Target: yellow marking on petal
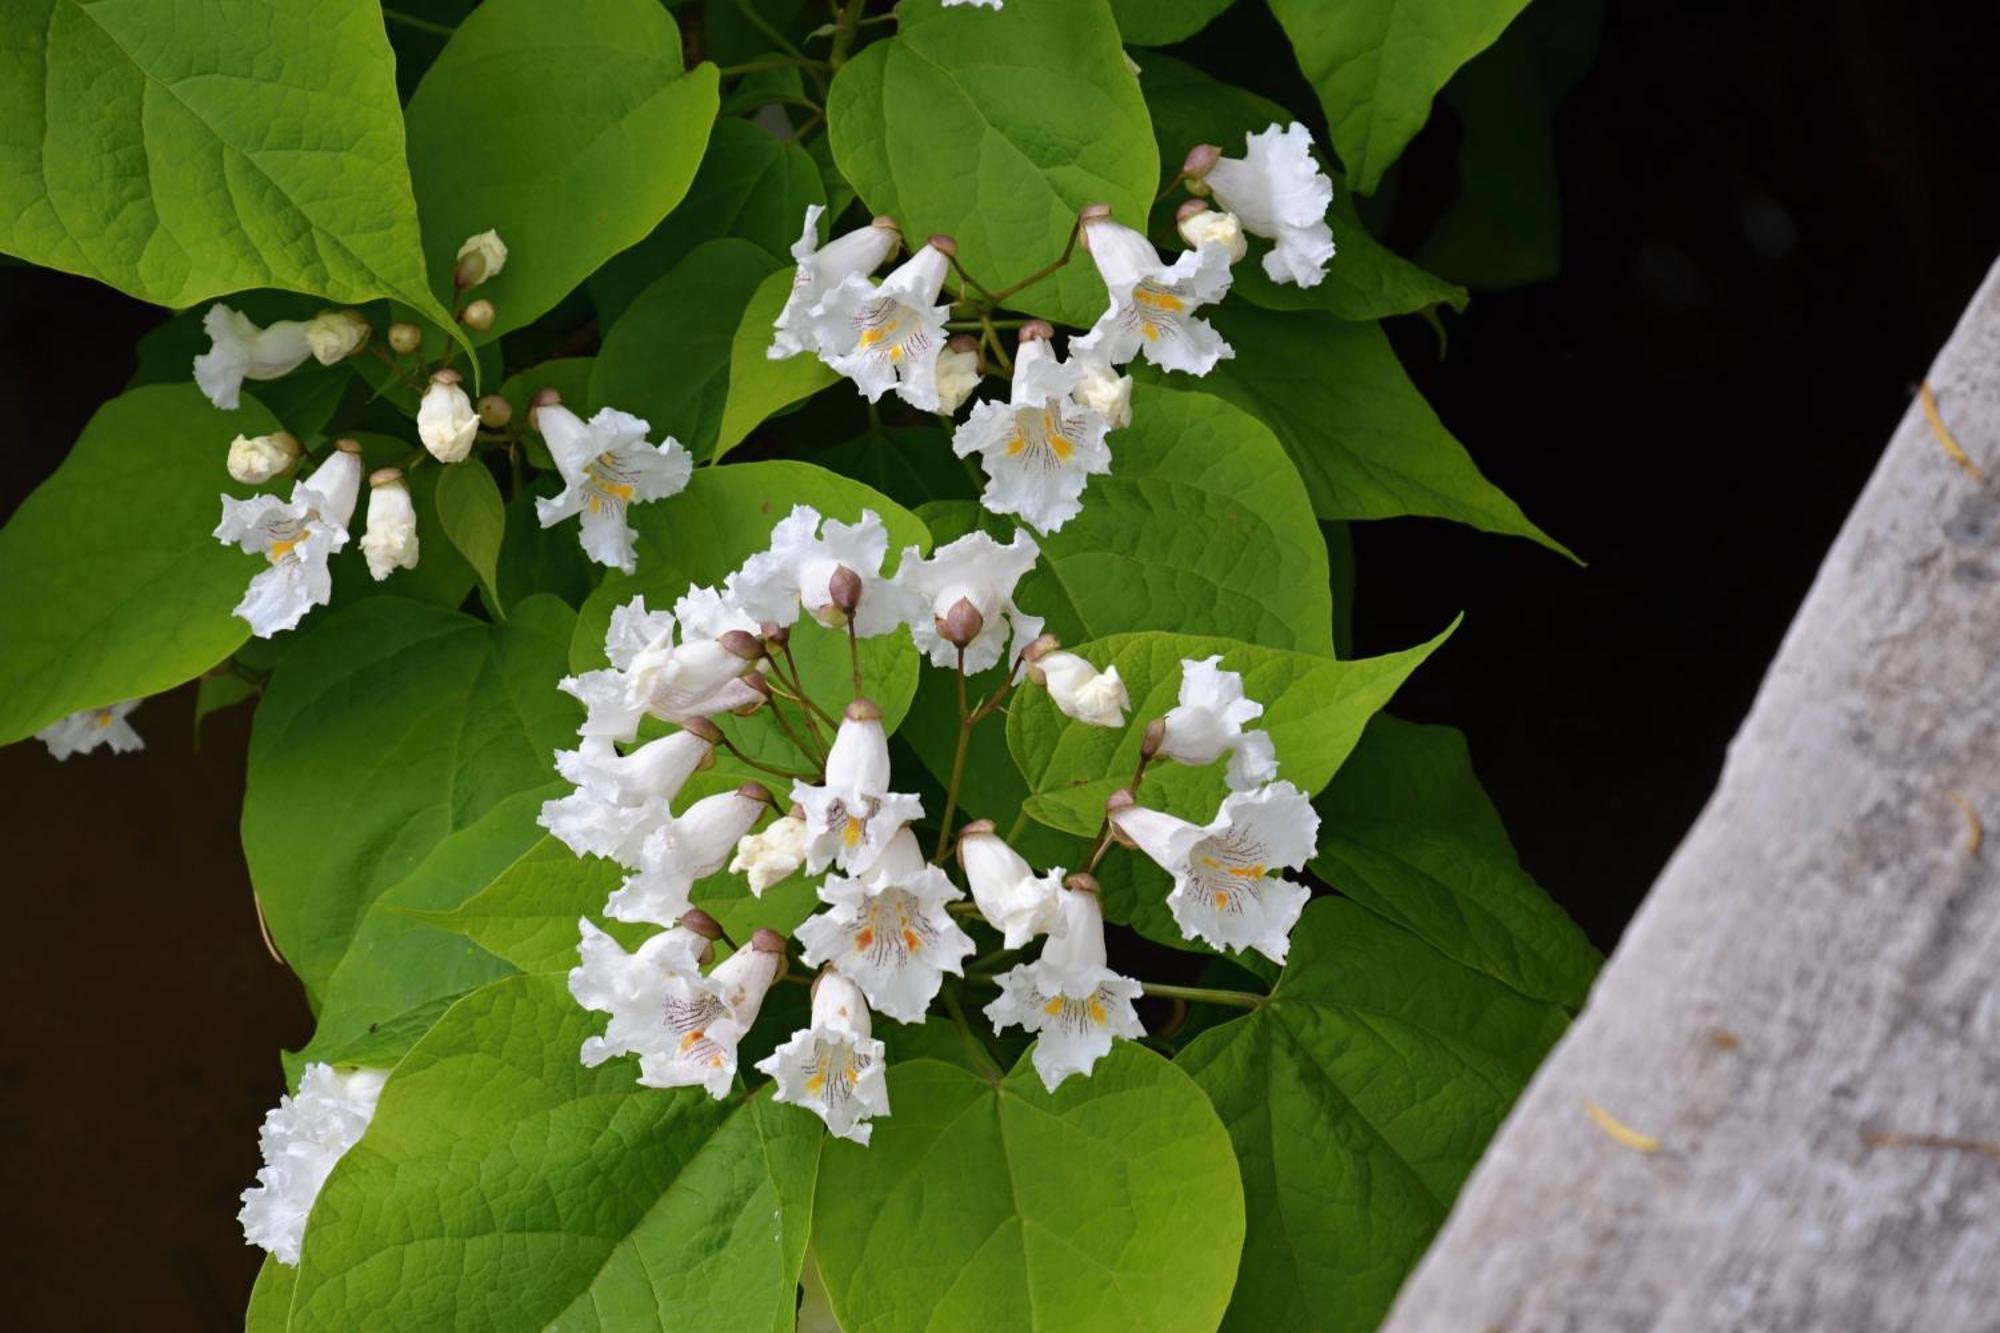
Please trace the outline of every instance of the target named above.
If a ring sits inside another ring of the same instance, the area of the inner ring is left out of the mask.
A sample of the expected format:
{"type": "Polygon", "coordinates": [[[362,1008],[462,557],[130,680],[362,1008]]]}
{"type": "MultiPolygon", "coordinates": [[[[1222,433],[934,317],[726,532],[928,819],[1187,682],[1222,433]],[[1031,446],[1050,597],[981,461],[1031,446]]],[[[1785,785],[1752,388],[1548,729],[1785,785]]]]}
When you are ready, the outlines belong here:
{"type": "Polygon", "coordinates": [[[696,1030],[687,1035],[682,1039],[679,1049],[683,1054],[694,1048],[706,1036],[702,1030],[696,1030]]]}
{"type": "Polygon", "coordinates": [[[1044,1007],[1044,1013],[1049,1016],[1058,1016],[1062,1013],[1064,1006],[1064,999],[1059,996],[1050,1000],[1044,1007]]]}
{"type": "Polygon", "coordinates": [[[623,502],[629,502],[635,492],[635,485],[623,483],[601,483],[603,491],[623,502]]]}
{"type": "Polygon", "coordinates": [[[1230,897],[1227,893],[1217,892],[1212,895],[1214,900],[1215,907],[1219,910],[1226,910],[1230,902],[1230,897]]]}
{"type": "Polygon", "coordinates": [[[871,947],[874,939],[874,933],[872,928],[865,928],[856,935],[856,951],[865,951],[871,947]]]}
{"type": "Polygon", "coordinates": [[[1584,1109],[1589,1118],[1609,1137],[1626,1148],[1644,1154],[1658,1153],[1662,1146],[1659,1139],[1635,1130],[1618,1120],[1594,1102],[1585,1101],[1584,1109]]]}
{"type": "Polygon", "coordinates": [[[1198,858],[1202,865],[1209,869],[1219,870],[1224,868],[1222,862],[1216,858],[1208,855],[1203,855],[1198,858]]]}
{"type": "Polygon", "coordinates": [[[276,542],[270,548],[267,554],[270,561],[275,564],[282,560],[305,539],[301,537],[276,542]]]}
{"type": "Polygon", "coordinates": [[[811,1094],[818,1094],[824,1086],[825,1079],[823,1074],[815,1074],[808,1078],[804,1086],[806,1091],[811,1094]]]}
{"type": "Polygon", "coordinates": [[[1090,999],[1088,1007],[1090,1016],[1094,1024],[1101,1026],[1105,1025],[1107,1021],[1107,1015],[1101,1003],[1094,996],[1090,999]]]}
{"type": "Polygon", "coordinates": [[[723,1064],[723,1059],[719,1053],[710,1058],[709,1065],[714,1068],[720,1068],[723,1064]]]}
{"type": "Polygon", "coordinates": [[[913,931],[906,929],[901,932],[907,950],[913,953],[919,950],[921,946],[921,942],[919,938],[913,931]]]}
{"type": "Polygon", "coordinates": [[[851,1086],[855,1085],[858,1081],[859,1073],[851,1067],[842,1072],[846,1082],[851,1086]]]}
{"type": "Polygon", "coordinates": [[[1005,450],[1006,454],[1011,457],[1020,455],[1027,446],[1023,435],[1017,434],[1008,443],[1005,450]]]}
{"type": "Polygon", "coordinates": [[[1227,868],[1226,873],[1233,877],[1247,879],[1261,879],[1266,875],[1268,867],[1262,864],[1252,866],[1227,868]]]}
{"type": "Polygon", "coordinates": [[[886,355],[891,362],[899,362],[902,358],[904,349],[899,345],[895,345],[890,347],[886,355]]]}
{"type": "Polygon", "coordinates": [[[99,729],[109,727],[115,719],[113,714],[109,712],[99,712],[95,718],[95,724],[99,729]]]}
{"type": "Polygon", "coordinates": [[[593,493],[588,500],[588,508],[593,514],[600,513],[602,509],[602,497],[593,493]]]}
{"type": "Polygon", "coordinates": [[[842,840],[846,847],[851,849],[857,846],[861,840],[865,829],[864,821],[853,817],[849,817],[842,832],[842,840]]]}
{"type": "Polygon", "coordinates": [[[1067,462],[1074,451],[1074,443],[1067,437],[1059,433],[1052,433],[1049,437],[1049,446],[1059,461],[1067,462]]]}
{"type": "Polygon", "coordinates": [[[863,349],[871,348],[885,338],[888,332],[887,327],[877,329],[867,329],[862,332],[859,339],[859,346],[863,349]]]}
{"type": "Polygon", "coordinates": [[[1149,291],[1142,288],[1134,291],[1133,296],[1135,303],[1147,306],[1164,312],[1175,313],[1183,311],[1186,307],[1183,301],[1170,293],[1149,291]]]}
{"type": "Polygon", "coordinates": [[[1142,335],[1148,340],[1157,340],[1159,336],[1159,329],[1157,325],[1151,322],[1143,322],[1141,326],[1142,335]]]}

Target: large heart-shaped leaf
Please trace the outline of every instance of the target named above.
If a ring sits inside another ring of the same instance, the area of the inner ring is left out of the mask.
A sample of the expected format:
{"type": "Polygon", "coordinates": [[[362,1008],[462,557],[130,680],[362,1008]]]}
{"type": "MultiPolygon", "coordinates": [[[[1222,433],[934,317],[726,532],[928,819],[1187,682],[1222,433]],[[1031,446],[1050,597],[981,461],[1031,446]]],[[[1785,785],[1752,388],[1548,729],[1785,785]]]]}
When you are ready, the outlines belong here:
{"type": "Polygon", "coordinates": [[[713,452],[718,459],[772,414],[836,382],[839,377],[818,357],[804,353],[775,361],[765,354],[773,338],[773,323],[793,291],[793,270],[788,267],[770,272],[747,301],[730,345],[726,394],[713,452]]]}
{"type": "Polygon", "coordinates": [[[1235,0],[1112,0],[1112,8],[1124,39],[1129,44],[1141,46],[1166,46],[1193,36],[1232,4],[1235,0]]]}

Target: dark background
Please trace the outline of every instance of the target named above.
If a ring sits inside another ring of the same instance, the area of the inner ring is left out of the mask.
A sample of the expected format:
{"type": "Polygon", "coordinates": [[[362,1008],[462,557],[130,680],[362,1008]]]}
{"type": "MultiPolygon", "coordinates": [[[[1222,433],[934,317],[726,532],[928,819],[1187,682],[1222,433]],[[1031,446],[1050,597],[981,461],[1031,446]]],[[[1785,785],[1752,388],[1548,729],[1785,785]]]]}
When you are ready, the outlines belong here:
{"type": "MultiPolygon", "coordinates": [[[[1554,122],[1565,231],[1560,277],[1519,291],[1483,294],[1449,324],[1449,357],[1416,319],[1391,331],[1414,376],[1490,477],[1589,564],[1581,569],[1529,544],[1419,519],[1359,525],[1356,644],[1365,653],[1407,646],[1464,609],[1466,626],[1398,698],[1401,715],[1460,726],[1531,870],[1607,950],[1699,808],[1793,609],[1932,355],[2000,247],[1991,187],[2000,126],[1988,64],[1997,33],[1987,6],[1849,2],[1612,4],[1596,59],[1554,122]]],[[[255,1175],[257,1123],[282,1088],[276,1051],[305,1041],[310,1023],[295,983],[262,949],[236,834],[248,716],[221,714],[192,753],[190,689],[141,708],[144,754],[55,763],[35,744],[0,750],[0,820],[12,906],[0,1051],[0,1165],[7,1323],[33,1330],[237,1327],[259,1254],[241,1244],[235,1196],[255,1175]]],[[[88,282],[12,266],[0,269],[0,513],[52,471],[93,409],[128,379],[133,339],[163,316],[88,282]]],[[[1383,227],[1392,245],[1414,252],[1454,192],[1458,118],[1444,109],[1409,154],[1383,227]]],[[[1256,45],[1269,20],[1245,0],[1216,39],[1256,45]]],[[[1264,89],[1296,106],[1310,103],[1265,62],[1264,89]]]]}

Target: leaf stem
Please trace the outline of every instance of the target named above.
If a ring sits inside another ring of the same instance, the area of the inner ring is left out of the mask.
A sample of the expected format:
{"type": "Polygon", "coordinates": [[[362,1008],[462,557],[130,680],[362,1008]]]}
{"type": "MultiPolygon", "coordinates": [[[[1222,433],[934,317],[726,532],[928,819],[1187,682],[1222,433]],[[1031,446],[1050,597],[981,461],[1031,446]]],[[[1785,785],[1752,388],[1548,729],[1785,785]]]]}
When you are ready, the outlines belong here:
{"type": "Polygon", "coordinates": [[[727,78],[758,72],[791,68],[814,67],[825,68],[825,62],[801,55],[790,55],[770,56],[734,65],[720,67],[719,76],[727,78]]]}
{"type": "Polygon", "coordinates": [[[454,35],[455,29],[451,26],[384,6],[382,10],[383,16],[386,21],[403,25],[411,29],[449,38],[454,35]]]}
{"type": "Polygon", "coordinates": [[[952,821],[955,814],[969,747],[970,734],[975,720],[968,709],[963,647],[958,647],[955,675],[956,693],[960,722],[954,759],[946,795],[946,801],[940,824],[939,835],[932,859],[933,864],[942,864],[951,841],[952,821]]]}
{"type": "Polygon", "coordinates": [[[802,673],[798,667],[788,641],[781,649],[790,671],[790,684],[798,699],[808,711],[807,723],[816,740],[824,744],[824,740],[820,737],[817,726],[813,725],[812,715],[816,714],[831,727],[836,727],[838,722],[813,701],[804,689],[802,673]]]}
{"type": "Polygon", "coordinates": [[[939,990],[951,1018],[980,1072],[991,1082],[997,1083],[1004,1077],[1004,1073],[970,1027],[956,993],[956,986],[946,986],[939,990]]]}
{"type": "MultiPolygon", "coordinates": [[[[836,22],[836,30],[828,63],[836,72],[845,61],[857,31],[861,12],[866,0],[848,0],[836,22]]],[[[747,5],[749,0],[738,0],[738,4],[747,5]]]]}
{"type": "Polygon", "coordinates": [[[1148,996],[1219,1005],[1254,1010],[1262,1007],[1270,997],[1250,992],[1212,989],[1151,982],[1140,982],[1141,992],[1148,996]]]}
{"type": "Polygon", "coordinates": [[[811,781],[819,775],[782,768],[753,758],[739,748],[725,733],[720,740],[721,747],[739,761],[750,767],[775,776],[807,781],[811,781]]]}
{"type": "Polygon", "coordinates": [[[1030,286],[1054,274],[1070,262],[1078,239],[1081,233],[1081,220],[1073,224],[1065,247],[1058,259],[1024,278],[992,295],[990,299],[994,305],[1030,286]]]}
{"type": "Polygon", "coordinates": [[[862,698],[865,694],[862,669],[858,646],[858,636],[852,615],[848,614],[846,626],[851,668],[853,695],[855,699],[862,698]]]}

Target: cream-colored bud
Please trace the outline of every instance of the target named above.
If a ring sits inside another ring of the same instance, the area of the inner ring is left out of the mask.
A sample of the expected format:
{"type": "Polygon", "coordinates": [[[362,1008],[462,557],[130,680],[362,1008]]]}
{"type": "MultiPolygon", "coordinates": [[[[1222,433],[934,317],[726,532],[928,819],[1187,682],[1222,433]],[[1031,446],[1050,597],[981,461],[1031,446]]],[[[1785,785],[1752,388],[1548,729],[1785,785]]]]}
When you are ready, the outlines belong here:
{"type": "Polygon", "coordinates": [[[1239,220],[1234,213],[1216,211],[1200,200],[1190,200],[1177,214],[1177,224],[1180,235],[1186,244],[1196,249],[1209,245],[1219,246],[1227,253],[1232,264],[1243,259],[1247,252],[1247,242],[1239,220]]]}
{"type": "Polygon", "coordinates": [[[229,447],[227,465],[229,474],[234,480],[247,485],[258,485],[282,475],[292,468],[302,454],[302,448],[298,441],[288,433],[280,431],[269,435],[250,437],[238,435],[229,447]]]}
{"type": "Polygon", "coordinates": [[[372,329],[365,317],[353,309],[330,309],[321,312],[306,324],[306,339],[313,356],[322,365],[333,365],[361,350],[371,335],[372,329]]]}
{"type": "Polygon", "coordinates": [[[387,338],[391,347],[396,353],[406,355],[416,352],[421,348],[423,341],[423,333],[421,327],[414,323],[406,321],[397,321],[390,325],[387,332],[387,338]]]}
{"type": "Polygon", "coordinates": [[[408,489],[398,468],[383,468],[369,476],[371,489],[366,514],[366,529],[360,543],[371,577],[379,583],[399,568],[415,568],[420,550],[416,516],[408,489]]]}
{"type": "Polygon", "coordinates": [[[494,430],[501,430],[512,420],[513,408],[506,398],[497,394],[488,394],[481,397],[475,404],[475,409],[483,425],[494,430]]]}
{"type": "Polygon", "coordinates": [[[444,371],[434,376],[419,405],[417,423],[419,436],[426,449],[441,462],[449,464],[462,461],[471,451],[480,423],[469,398],[454,372],[444,371]]]}
{"type": "Polygon", "coordinates": [[[508,248],[495,231],[489,230],[470,237],[462,244],[457,254],[454,272],[454,284],[461,290],[476,286],[498,275],[503,269],[508,257],[508,248]]]}
{"type": "Polygon", "coordinates": [[[976,339],[969,335],[959,335],[952,338],[938,356],[934,373],[939,402],[939,411],[946,415],[954,414],[974,392],[981,379],[976,339]]]}
{"type": "Polygon", "coordinates": [[[459,319],[462,324],[476,332],[483,332],[492,328],[497,319],[497,310],[492,302],[483,298],[468,303],[459,314],[459,319]]]}

